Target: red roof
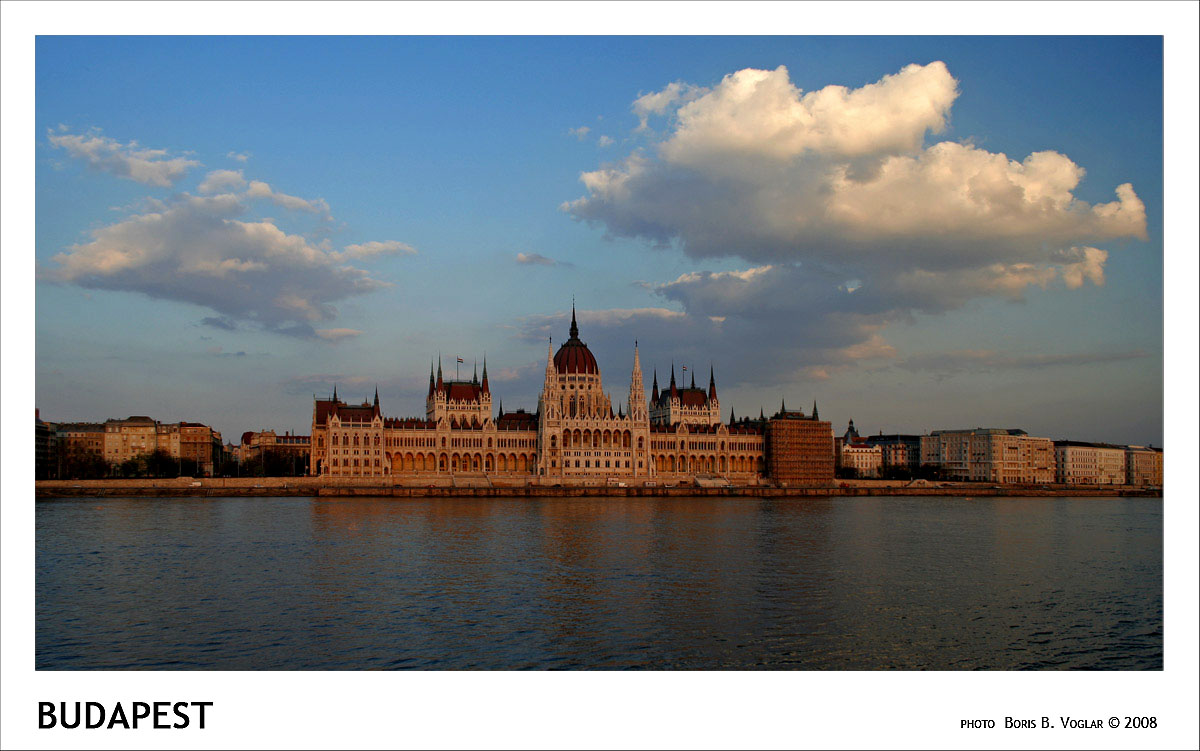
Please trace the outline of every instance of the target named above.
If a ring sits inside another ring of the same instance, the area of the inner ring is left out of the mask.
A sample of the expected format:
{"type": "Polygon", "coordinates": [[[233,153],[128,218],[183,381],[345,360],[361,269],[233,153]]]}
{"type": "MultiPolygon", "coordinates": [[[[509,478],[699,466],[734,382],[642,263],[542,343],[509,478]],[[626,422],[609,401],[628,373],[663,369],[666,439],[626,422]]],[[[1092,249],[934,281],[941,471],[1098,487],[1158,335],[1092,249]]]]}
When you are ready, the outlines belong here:
{"type": "Polygon", "coordinates": [[[497,428],[501,430],[519,430],[523,429],[532,430],[536,430],[537,426],[537,415],[533,413],[523,412],[510,412],[501,415],[496,421],[497,428]]]}
{"type": "Polygon", "coordinates": [[[336,402],[329,400],[317,400],[315,403],[315,423],[318,425],[326,425],[328,417],[336,408],[336,402]]]}
{"type": "Polygon", "coordinates": [[[447,400],[454,401],[476,402],[480,400],[480,396],[482,389],[479,384],[468,382],[447,382],[444,387],[447,394],[447,400]]]}
{"type": "Polygon", "coordinates": [[[704,390],[696,388],[679,389],[679,395],[681,406],[688,407],[706,407],[708,404],[708,397],[704,390]]]}
{"type": "Polygon", "coordinates": [[[554,357],[554,363],[558,372],[572,374],[580,373],[589,374],[598,374],[599,370],[595,358],[585,343],[577,338],[573,337],[562,345],[554,357]]]}

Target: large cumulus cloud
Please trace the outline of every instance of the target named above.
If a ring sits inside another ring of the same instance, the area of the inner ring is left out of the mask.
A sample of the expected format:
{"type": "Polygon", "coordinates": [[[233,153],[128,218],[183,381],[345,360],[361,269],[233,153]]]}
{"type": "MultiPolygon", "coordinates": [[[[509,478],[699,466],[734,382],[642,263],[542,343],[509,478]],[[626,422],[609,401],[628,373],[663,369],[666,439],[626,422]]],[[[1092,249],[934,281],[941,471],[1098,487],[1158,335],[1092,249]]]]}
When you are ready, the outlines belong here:
{"type": "Polygon", "coordinates": [[[663,125],[649,145],[581,177],[587,194],[562,206],[575,218],[598,225],[611,236],[639,238],[697,260],[743,259],[743,269],[718,273],[698,271],[648,286],[684,309],[690,325],[723,329],[722,346],[765,345],[772,360],[789,369],[804,361],[813,376],[855,360],[895,356],[882,333],[888,324],[919,312],[944,313],[981,296],[1020,300],[1030,288],[1066,291],[1088,284],[1103,285],[1108,251],[1096,246],[1111,240],[1146,236],[1146,211],[1131,184],[1115,185],[1113,200],[1092,205],[1074,195],[1086,171],[1064,154],[1040,150],[1017,160],[963,141],[926,142],[946,129],[960,86],[942,62],[911,66],[858,89],[832,85],[806,94],[792,84],[787,69],[736,71],[709,89],[680,82],[638,98],[632,106],[642,132],[654,117],[663,125]]]}

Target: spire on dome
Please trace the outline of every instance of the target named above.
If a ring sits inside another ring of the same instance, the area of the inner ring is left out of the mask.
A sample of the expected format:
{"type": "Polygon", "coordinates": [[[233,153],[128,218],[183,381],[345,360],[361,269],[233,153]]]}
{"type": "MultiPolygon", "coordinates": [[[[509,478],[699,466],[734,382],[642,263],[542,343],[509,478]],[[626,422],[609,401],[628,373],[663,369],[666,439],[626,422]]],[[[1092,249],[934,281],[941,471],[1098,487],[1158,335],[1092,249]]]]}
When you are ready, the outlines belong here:
{"type": "Polygon", "coordinates": [[[573,340],[578,338],[578,328],[576,320],[576,315],[574,297],[572,303],[572,314],[571,325],[569,331],[570,336],[573,340]]]}

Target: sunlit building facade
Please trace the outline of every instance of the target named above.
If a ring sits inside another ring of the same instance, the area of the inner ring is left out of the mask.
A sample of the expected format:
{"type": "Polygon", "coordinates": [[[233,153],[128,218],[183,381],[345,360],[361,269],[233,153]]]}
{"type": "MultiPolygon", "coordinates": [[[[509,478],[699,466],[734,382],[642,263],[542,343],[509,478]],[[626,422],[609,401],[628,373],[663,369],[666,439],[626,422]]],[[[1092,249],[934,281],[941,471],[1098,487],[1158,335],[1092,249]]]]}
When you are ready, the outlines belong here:
{"type": "Polygon", "coordinates": [[[767,436],[771,420],[803,418],[819,434],[821,459],[795,481],[819,484],[832,481],[832,433],[829,425],[795,412],[763,419],[722,422],[713,370],[706,389],[678,386],[673,375],[668,387],[660,391],[655,376],[651,398],[647,402],[638,346],[633,347],[628,409],[614,406],[604,389],[601,371],[593,354],[580,337],[574,310],[567,340],[556,350],[550,344],[536,411],[493,409],[486,360],[481,375],[473,372],[471,380],[448,380],[440,363],[431,368],[424,418],[385,418],[376,392],[374,400],[351,405],[336,397],[314,400],[311,436],[310,474],[333,477],[391,477],[397,482],[450,475],[457,478],[509,479],[538,478],[548,484],[705,484],[756,483],[768,477],[767,436]]]}

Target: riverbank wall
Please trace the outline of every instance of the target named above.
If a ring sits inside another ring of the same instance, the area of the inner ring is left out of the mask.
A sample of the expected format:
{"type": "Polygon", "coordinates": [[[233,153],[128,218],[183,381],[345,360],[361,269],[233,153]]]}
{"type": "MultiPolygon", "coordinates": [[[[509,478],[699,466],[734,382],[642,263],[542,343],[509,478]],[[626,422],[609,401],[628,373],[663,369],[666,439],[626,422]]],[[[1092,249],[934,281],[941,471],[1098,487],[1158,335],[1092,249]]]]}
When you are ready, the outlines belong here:
{"type": "Polygon", "coordinates": [[[894,481],[837,481],[836,485],[819,487],[782,487],[770,485],[627,485],[560,486],[533,482],[507,485],[443,478],[421,484],[392,484],[369,478],[205,478],[44,481],[36,481],[36,498],[79,497],[476,497],[728,497],[767,498],[896,496],[1011,497],[1162,497],[1162,490],[1129,486],[1060,486],[990,485],[970,483],[940,483],[918,484],[894,481]]]}

